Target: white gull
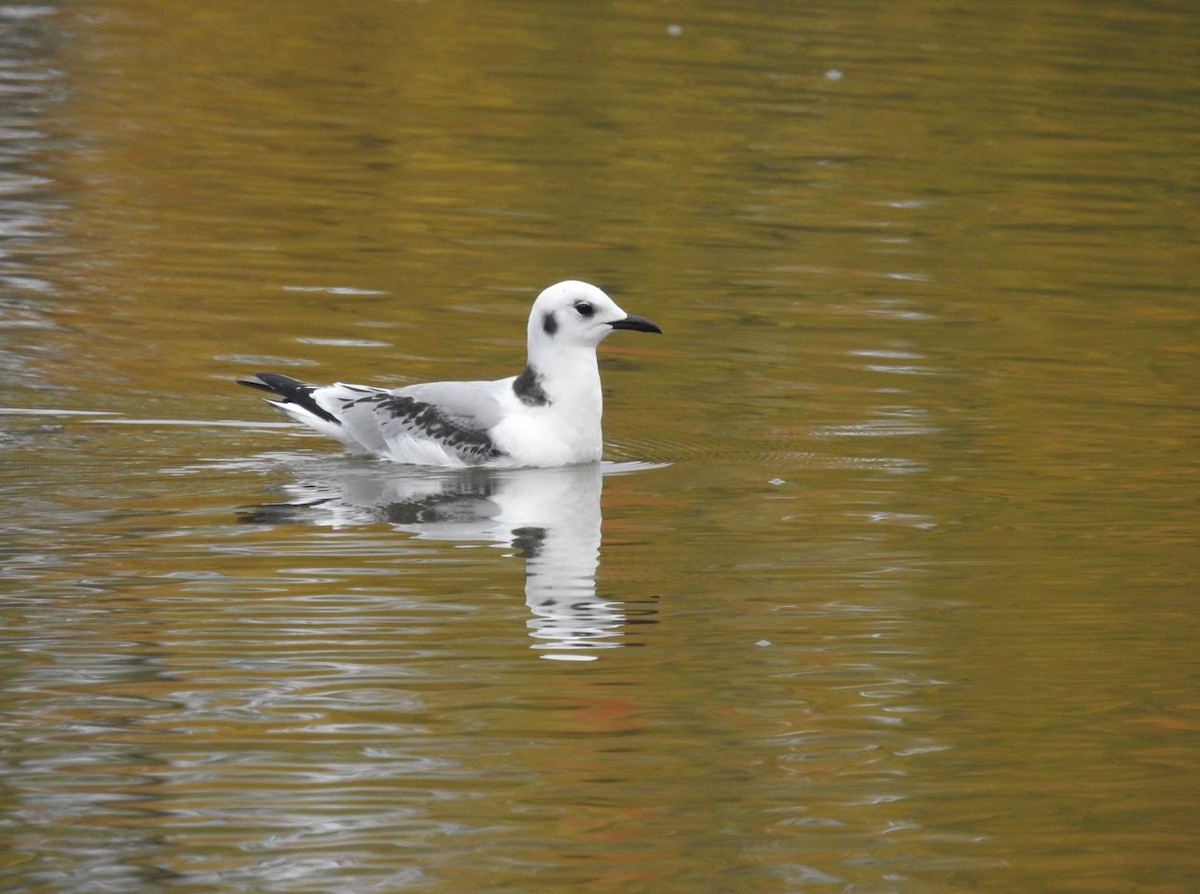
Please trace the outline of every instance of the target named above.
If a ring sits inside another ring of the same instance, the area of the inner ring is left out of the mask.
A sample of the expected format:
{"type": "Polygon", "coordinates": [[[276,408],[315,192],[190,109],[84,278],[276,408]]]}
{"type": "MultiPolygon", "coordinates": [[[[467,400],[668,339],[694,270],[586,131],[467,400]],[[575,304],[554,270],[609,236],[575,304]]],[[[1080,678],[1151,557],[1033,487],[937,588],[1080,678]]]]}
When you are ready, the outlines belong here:
{"type": "Polygon", "coordinates": [[[343,443],[350,452],[377,456],[394,462],[434,466],[551,467],[600,461],[602,450],[601,420],[603,399],[595,347],[616,328],[658,333],[662,330],[649,320],[626,313],[598,287],[579,281],[564,281],[546,288],[533,303],[527,330],[528,356],[521,374],[493,381],[436,382],[389,389],[340,383],[317,387],[277,373],[262,372],[237,382],[273,394],[266,401],[292,418],[343,443]]]}

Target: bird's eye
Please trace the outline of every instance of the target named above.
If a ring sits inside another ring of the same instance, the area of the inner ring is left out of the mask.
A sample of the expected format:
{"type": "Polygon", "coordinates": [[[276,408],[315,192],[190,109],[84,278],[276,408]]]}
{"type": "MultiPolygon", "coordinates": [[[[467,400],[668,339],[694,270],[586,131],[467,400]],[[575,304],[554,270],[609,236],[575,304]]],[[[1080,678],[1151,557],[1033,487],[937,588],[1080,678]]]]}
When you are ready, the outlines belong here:
{"type": "Polygon", "coordinates": [[[594,313],[595,309],[593,305],[585,301],[580,301],[573,306],[580,316],[587,318],[591,317],[594,313]]]}

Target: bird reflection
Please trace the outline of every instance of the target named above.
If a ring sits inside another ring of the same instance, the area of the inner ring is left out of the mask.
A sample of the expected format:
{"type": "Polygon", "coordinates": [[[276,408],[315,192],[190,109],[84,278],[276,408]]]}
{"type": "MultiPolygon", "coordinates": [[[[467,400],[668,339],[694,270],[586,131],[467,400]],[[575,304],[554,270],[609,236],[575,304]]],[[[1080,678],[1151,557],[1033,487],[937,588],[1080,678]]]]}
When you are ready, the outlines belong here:
{"type": "Polygon", "coordinates": [[[530,614],[529,633],[542,657],[563,660],[595,660],[597,650],[622,646],[626,619],[624,603],[597,596],[596,581],[601,542],[601,493],[604,476],[654,468],[644,463],[597,463],[553,468],[496,470],[478,468],[451,470],[359,464],[341,460],[286,486],[288,501],[249,507],[238,516],[245,523],[315,523],[338,527],[385,522],[420,539],[448,541],[486,541],[514,548],[526,561],[525,595],[530,614]]]}

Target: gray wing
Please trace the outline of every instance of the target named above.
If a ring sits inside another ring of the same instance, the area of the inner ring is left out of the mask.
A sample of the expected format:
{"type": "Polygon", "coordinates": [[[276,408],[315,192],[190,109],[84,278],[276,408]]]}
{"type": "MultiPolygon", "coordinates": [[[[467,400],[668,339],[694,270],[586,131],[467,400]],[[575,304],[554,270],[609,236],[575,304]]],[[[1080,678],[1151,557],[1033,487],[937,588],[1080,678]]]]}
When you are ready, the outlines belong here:
{"type": "Polygon", "coordinates": [[[372,453],[402,459],[403,446],[414,441],[432,442],[463,462],[472,465],[488,462],[503,455],[492,441],[489,432],[503,417],[504,410],[498,396],[507,380],[495,381],[428,383],[387,390],[340,384],[332,386],[319,396],[323,406],[330,397],[333,411],[350,435],[372,453]]]}

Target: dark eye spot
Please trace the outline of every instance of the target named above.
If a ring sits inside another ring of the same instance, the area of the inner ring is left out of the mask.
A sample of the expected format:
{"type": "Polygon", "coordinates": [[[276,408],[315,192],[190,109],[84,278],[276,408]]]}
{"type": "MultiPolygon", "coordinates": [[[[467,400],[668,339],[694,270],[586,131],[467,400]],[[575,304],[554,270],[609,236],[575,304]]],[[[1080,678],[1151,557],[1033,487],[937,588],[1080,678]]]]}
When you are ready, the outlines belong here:
{"type": "Polygon", "coordinates": [[[581,317],[590,318],[595,313],[595,309],[593,305],[585,301],[579,301],[574,306],[575,309],[581,317]]]}

